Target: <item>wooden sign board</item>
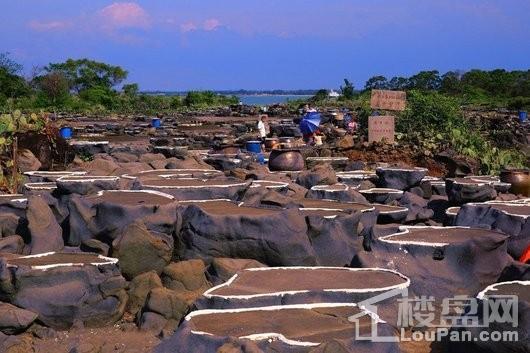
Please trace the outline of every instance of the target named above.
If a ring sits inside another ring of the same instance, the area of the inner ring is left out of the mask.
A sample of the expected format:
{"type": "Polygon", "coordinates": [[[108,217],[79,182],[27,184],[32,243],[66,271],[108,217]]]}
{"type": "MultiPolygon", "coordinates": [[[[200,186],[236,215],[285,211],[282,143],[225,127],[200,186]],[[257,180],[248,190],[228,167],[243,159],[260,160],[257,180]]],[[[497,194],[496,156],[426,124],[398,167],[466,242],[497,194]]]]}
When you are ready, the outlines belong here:
{"type": "Polygon", "coordinates": [[[370,143],[375,142],[379,142],[384,141],[388,143],[394,143],[395,127],[395,116],[370,116],[368,120],[368,138],[370,143]]]}
{"type": "Polygon", "coordinates": [[[406,92],[402,91],[378,90],[372,90],[371,97],[371,108],[374,109],[390,110],[397,111],[404,111],[406,104],[406,92]]]}

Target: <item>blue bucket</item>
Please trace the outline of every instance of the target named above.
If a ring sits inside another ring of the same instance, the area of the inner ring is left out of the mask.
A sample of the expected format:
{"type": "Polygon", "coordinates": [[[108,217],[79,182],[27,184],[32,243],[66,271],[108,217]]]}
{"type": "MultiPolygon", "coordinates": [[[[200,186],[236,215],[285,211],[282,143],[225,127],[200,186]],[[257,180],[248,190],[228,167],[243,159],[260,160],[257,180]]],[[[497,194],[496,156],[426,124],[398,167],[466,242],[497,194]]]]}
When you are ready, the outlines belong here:
{"type": "Polygon", "coordinates": [[[70,139],[72,138],[72,134],[73,132],[71,127],[61,127],[59,131],[60,136],[64,139],[70,139]]]}
{"type": "Polygon", "coordinates": [[[256,159],[258,163],[262,165],[265,164],[265,158],[263,154],[262,153],[258,153],[257,155],[256,153],[256,159]]]}
{"type": "Polygon", "coordinates": [[[519,111],[518,116],[519,114],[519,120],[522,124],[523,123],[527,121],[527,111],[519,111]]]}
{"type": "Polygon", "coordinates": [[[158,118],[153,118],[151,121],[151,126],[154,128],[160,128],[162,124],[161,125],[161,120],[158,118]]]}
{"type": "Polygon", "coordinates": [[[246,149],[248,152],[255,153],[261,153],[261,141],[247,141],[246,144],[246,149]]]}

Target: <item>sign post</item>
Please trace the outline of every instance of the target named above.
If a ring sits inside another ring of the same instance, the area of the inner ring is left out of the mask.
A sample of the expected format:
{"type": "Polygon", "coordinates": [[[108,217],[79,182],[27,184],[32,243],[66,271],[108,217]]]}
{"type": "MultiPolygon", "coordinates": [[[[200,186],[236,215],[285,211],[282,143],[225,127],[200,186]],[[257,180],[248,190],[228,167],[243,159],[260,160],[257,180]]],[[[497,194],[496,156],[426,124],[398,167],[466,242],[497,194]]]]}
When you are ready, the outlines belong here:
{"type": "Polygon", "coordinates": [[[370,116],[368,120],[368,129],[369,143],[376,142],[381,142],[392,143],[396,140],[394,139],[395,127],[395,116],[370,116]]]}
{"type": "Polygon", "coordinates": [[[406,92],[402,91],[378,90],[372,90],[371,99],[370,105],[372,109],[376,109],[397,111],[401,111],[405,110],[406,102],[406,92]]]}
{"type": "MultiPolygon", "coordinates": [[[[390,115],[375,116],[370,116],[368,119],[368,139],[370,143],[377,142],[394,143],[395,139],[395,117],[390,115]]],[[[371,101],[370,101],[372,109],[376,109],[396,111],[404,111],[406,104],[406,92],[402,91],[378,90],[372,90],[371,101]]]]}

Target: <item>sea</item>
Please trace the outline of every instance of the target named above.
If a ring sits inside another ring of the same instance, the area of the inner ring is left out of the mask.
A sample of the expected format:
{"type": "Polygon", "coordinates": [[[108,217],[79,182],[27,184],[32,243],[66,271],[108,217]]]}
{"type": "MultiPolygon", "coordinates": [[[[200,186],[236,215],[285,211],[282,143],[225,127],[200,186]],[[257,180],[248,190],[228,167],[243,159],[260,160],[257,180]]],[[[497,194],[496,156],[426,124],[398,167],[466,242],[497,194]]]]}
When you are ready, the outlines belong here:
{"type": "Polygon", "coordinates": [[[250,105],[263,106],[284,103],[295,100],[305,100],[312,97],[311,95],[238,95],[238,97],[243,104],[250,105]]]}

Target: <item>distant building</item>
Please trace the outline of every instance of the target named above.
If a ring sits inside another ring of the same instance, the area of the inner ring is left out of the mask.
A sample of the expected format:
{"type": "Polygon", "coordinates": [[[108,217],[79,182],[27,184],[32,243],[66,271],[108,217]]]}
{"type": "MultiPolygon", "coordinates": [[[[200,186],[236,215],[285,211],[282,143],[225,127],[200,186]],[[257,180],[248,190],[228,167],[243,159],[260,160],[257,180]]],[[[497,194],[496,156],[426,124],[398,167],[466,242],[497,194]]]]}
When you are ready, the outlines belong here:
{"type": "Polygon", "coordinates": [[[340,97],[340,94],[337,92],[333,90],[330,90],[328,94],[329,99],[330,98],[334,98],[335,99],[340,97]]]}

